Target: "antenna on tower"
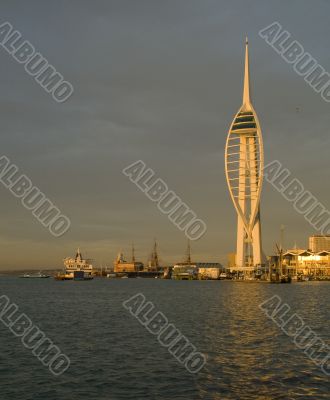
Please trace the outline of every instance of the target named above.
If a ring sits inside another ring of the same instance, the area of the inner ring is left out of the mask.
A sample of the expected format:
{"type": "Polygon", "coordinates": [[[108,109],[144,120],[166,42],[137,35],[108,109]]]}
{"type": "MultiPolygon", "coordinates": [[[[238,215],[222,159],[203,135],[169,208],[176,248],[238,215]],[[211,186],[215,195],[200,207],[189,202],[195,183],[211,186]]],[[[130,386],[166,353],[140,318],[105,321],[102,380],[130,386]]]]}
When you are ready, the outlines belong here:
{"type": "Polygon", "coordinates": [[[244,105],[248,108],[251,104],[250,95],[250,91],[249,72],[249,63],[248,44],[248,39],[246,36],[245,47],[245,59],[244,76],[244,80],[243,99],[243,105],[244,105]]]}

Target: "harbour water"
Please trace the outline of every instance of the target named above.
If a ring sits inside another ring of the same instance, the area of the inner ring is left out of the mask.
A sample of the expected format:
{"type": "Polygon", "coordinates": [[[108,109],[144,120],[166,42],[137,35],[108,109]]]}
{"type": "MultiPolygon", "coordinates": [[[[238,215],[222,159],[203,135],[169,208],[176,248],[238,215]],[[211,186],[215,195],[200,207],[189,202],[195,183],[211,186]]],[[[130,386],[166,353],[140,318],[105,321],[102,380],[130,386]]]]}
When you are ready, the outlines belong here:
{"type": "Polygon", "coordinates": [[[0,281],[0,295],[7,295],[70,358],[71,362],[70,368],[61,376],[55,377],[21,343],[4,325],[0,324],[1,356],[0,368],[1,386],[0,399],[11,400],[77,400],[90,399],[105,400],[248,399],[330,399],[330,379],[259,309],[258,305],[276,293],[329,345],[330,319],[330,282],[307,282],[288,285],[277,285],[223,281],[181,281],[146,279],[96,279],[87,282],[23,279],[1,276],[0,281]],[[155,305],[207,358],[207,363],[199,373],[194,375],[188,372],[122,305],[123,301],[140,292],[155,305]]]}

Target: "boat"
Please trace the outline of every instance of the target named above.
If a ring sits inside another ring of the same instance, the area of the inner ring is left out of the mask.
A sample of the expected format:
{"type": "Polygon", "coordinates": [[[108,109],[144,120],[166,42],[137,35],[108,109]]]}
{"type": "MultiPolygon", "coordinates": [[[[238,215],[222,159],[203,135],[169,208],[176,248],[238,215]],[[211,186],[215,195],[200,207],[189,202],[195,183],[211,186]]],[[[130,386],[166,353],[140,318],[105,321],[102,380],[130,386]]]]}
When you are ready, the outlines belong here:
{"type": "Polygon", "coordinates": [[[309,276],[301,275],[299,277],[298,275],[296,281],[299,282],[306,282],[310,281],[310,277],[309,276]]]}
{"type": "Polygon", "coordinates": [[[290,275],[282,275],[280,281],[280,283],[291,283],[292,281],[292,279],[290,275]]]}
{"type": "Polygon", "coordinates": [[[50,278],[50,275],[43,274],[41,271],[39,273],[29,274],[25,274],[20,276],[20,278],[26,278],[37,279],[41,279],[50,278]]]}
{"type": "Polygon", "coordinates": [[[74,272],[66,273],[68,272],[62,273],[60,273],[55,276],[54,279],[60,281],[70,280],[77,281],[81,281],[92,280],[93,278],[93,276],[89,274],[87,274],[83,271],[72,271],[74,272]]]}
{"type": "Polygon", "coordinates": [[[65,269],[64,272],[57,274],[54,278],[59,281],[70,280],[79,281],[92,280],[94,272],[93,266],[90,262],[90,259],[83,259],[82,255],[78,247],[75,258],[68,257],[64,259],[64,265],[65,269]]]}
{"type": "Polygon", "coordinates": [[[269,283],[276,284],[280,284],[291,283],[292,281],[292,279],[290,275],[281,275],[277,273],[274,275],[270,274],[270,279],[269,283]]]}

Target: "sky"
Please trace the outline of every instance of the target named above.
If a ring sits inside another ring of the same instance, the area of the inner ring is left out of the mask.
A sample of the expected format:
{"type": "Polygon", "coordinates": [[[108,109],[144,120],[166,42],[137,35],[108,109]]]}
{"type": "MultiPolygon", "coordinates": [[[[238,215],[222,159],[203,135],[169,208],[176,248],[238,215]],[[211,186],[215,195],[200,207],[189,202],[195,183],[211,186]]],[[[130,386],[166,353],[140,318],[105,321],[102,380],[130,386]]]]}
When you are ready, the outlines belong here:
{"type": "MultiPolygon", "coordinates": [[[[264,140],[265,163],[278,159],[321,202],[329,208],[329,106],[257,33],[276,20],[328,71],[330,71],[329,26],[330,2],[323,0],[273,0],[119,0],[69,1],[31,0],[27,2],[13,0],[1,3],[1,23],[8,21],[74,86],[74,93],[65,103],[57,103],[4,49],[0,48],[0,82],[1,154],[9,158],[71,221],[70,230],[60,237],[54,237],[4,185],[0,185],[0,269],[61,268],[63,258],[73,255],[79,245],[83,256],[92,258],[95,265],[111,265],[120,248],[129,258],[131,243],[135,244],[137,258],[145,262],[152,249],[153,239],[158,238],[160,260],[165,264],[182,261],[187,245],[186,237],[121,171],[136,160],[142,160],[208,225],[204,237],[191,243],[193,260],[226,263],[227,253],[235,251],[236,214],[229,195],[224,175],[224,148],[229,126],[242,101],[245,35],[249,37],[251,92],[252,100],[260,121],[264,140]]],[[[264,252],[271,255],[280,236],[280,225],[285,225],[284,247],[308,246],[308,236],[316,232],[271,185],[265,182],[262,195],[261,216],[264,252]]]]}

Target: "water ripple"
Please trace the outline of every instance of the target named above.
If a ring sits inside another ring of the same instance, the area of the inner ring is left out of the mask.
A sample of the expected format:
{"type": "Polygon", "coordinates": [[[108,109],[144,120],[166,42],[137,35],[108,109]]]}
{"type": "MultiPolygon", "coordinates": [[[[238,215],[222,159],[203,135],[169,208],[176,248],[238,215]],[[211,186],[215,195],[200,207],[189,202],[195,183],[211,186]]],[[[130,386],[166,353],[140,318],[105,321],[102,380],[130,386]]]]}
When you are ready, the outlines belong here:
{"type": "Polygon", "coordinates": [[[81,400],[86,399],[109,400],[160,400],[287,399],[330,399],[329,379],[258,309],[258,304],[276,293],[298,313],[325,341],[329,341],[329,283],[310,282],[305,284],[272,285],[201,281],[186,282],[136,279],[124,280],[96,280],[89,282],[56,282],[52,280],[20,280],[16,278],[0,277],[1,294],[6,294],[70,357],[72,367],[62,376],[55,378],[4,326],[0,325],[0,335],[2,347],[0,359],[1,392],[0,398],[6,400],[81,400]],[[137,292],[141,292],[181,330],[199,350],[207,355],[207,365],[196,375],[189,374],[167,351],[158,344],[157,340],[122,307],[122,302],[137,292]]]}

